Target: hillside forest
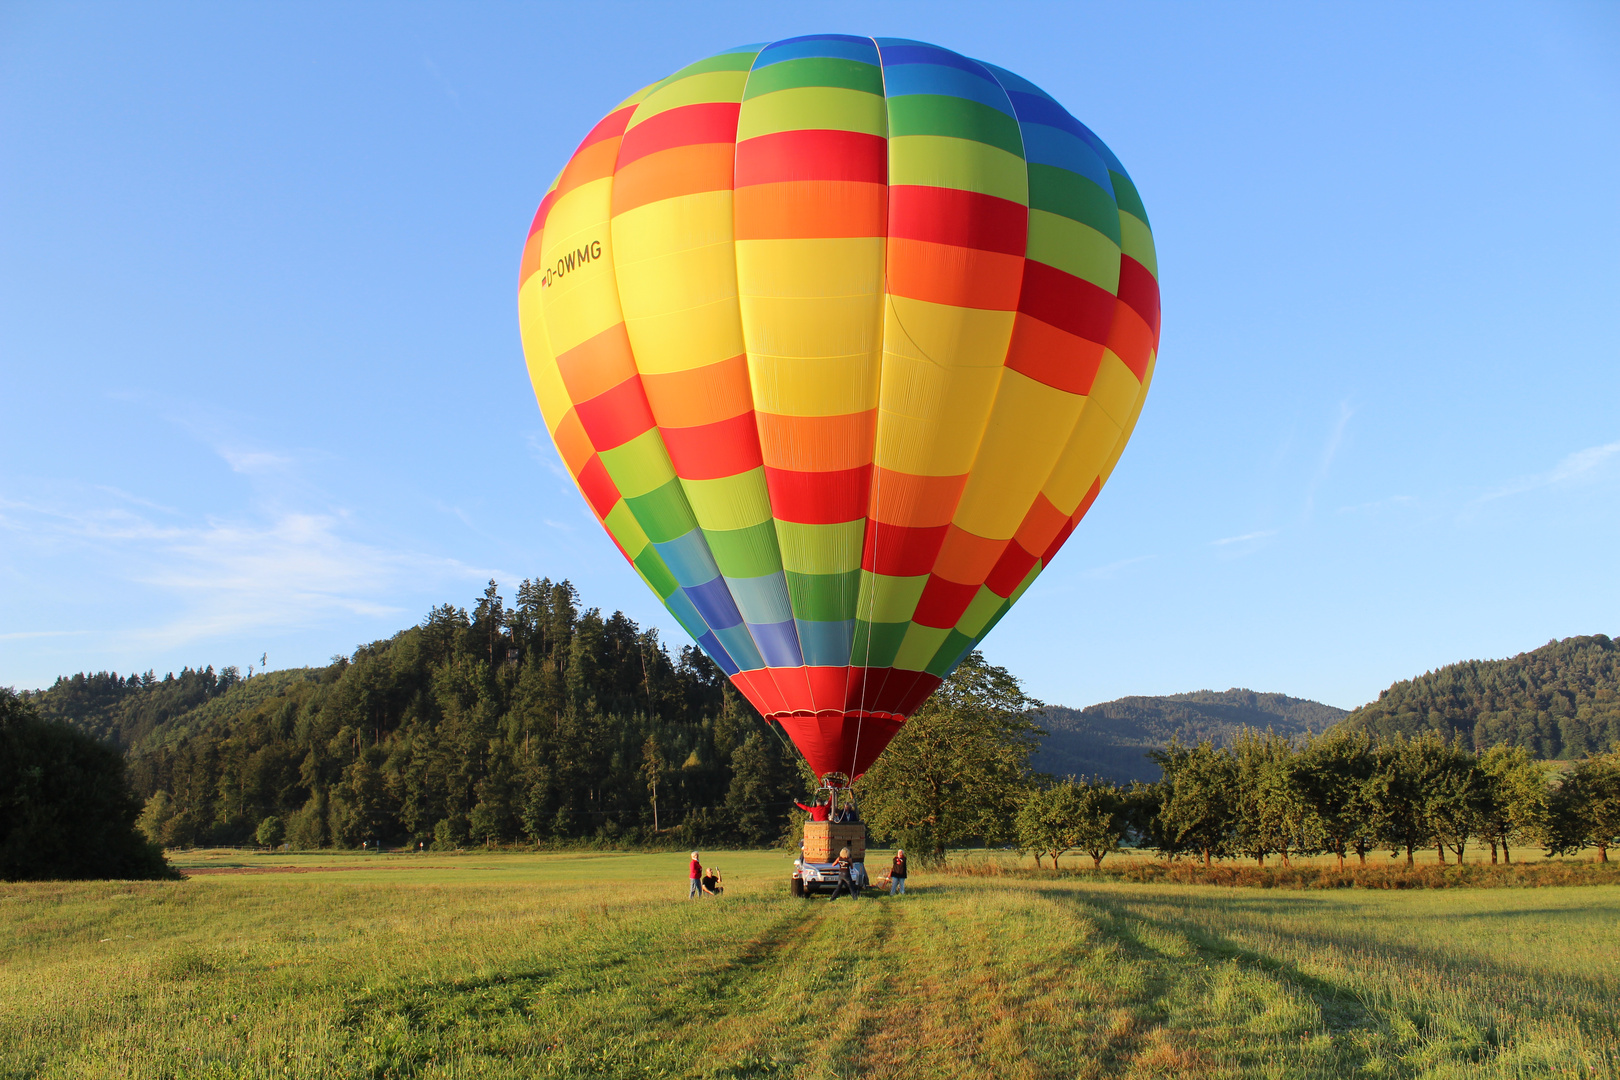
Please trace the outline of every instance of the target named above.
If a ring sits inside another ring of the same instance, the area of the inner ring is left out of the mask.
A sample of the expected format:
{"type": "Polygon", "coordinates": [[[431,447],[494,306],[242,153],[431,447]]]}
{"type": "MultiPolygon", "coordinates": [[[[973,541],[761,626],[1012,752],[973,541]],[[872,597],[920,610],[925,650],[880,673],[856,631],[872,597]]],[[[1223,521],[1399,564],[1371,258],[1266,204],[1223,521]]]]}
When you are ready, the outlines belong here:
{"type": "Polygon", "coordinates": [[[471,609],[438,606],[422,623],[319,668],[271,673],[244,683],[235,668],[184,670],[177,676],[76,675],[30,697],[39,710],[125,748],[133,793],[146,804],[142,825],[165,846],[254,842],[263,824],[299,848],[386,843],[447,847],[521,840],[547,842],[633,838],[674,827],[680,842],[765,844],[781,836],[800,783],[797,759],[695,646],[672,651],[625,616],[582,607],[571,584],[524,580],[510,607],[492,583],[471,609]]]}
{"type": "MultiPolygon", "coordinates": [[[[637,843],[768,845],[786,835],[810,778],[779,730],[761,720],[698,649],[671,650],[622,614],[585,607],[569,582],[523,581],[509,606],[493,582],[469,609],[440,605],[419,624],[316,669],[280,671],[243,679],[237,669],[186,669],[176,676],[79,674],[23,698],[37,711],[123,749],[146,835],[166,846],[282,841],[297,846],[637,843]]],[[[1353,780],[1336,781],[1334,804],[1363,823],[1351,846],[1432,847],[1460,826],[1437,826],[1445,799],[1467,806],[1468,838],[1563,847],[1572,827],[1554,826],[1561,773],[1538,763],[1552,757],[1594,761],[1572,773],[1601,804],[1608,750],[1620,741],[1614,642],[1598,635],[1559,642],[1510,660],[1456,665],[1395,686],[1349,717],[1318,703],[1242,690],[1126,700],[1082,711],[1041,709],[1007,672],[973,656],[906,728],[862,785],[871,824],[924,853],[967,842],[1019,843],[1045,828],[1066,836],[1084,819],[1167,853],[1225,857],[1257,850],[1246,831],[1281,814],[1289,823],[1261,846],[1280,854],[1336,849],[1325,803],[1312,803],[1306,764],[1354,744],[1353,780]],[[1041,756],[1043,725],[1102,728],[1165,770],[1162,783],[1121,786],[1105,774],[1059,783],[1041,756]],[[1513,751],[1515,786],[1542,792],[1512,834],[1491,834],[1485,822],[1501,754],[1513,751]],[[1389,799],[1416,783],[1423,803],[1396,836],[1389,799]],[[1208,806],[1194,815],[1191,790],[1208,806]]]]}

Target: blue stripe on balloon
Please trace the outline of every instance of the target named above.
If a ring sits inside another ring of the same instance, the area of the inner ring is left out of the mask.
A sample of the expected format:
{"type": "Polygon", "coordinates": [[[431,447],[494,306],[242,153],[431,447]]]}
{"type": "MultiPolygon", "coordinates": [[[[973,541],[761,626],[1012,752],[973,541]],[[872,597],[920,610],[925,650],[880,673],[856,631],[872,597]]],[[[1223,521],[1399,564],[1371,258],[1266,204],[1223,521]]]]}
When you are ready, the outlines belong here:
{"type": "Polygon", "coordinates": [[[1041,123],[1032,123],[1025,120],[1021,123],[1026,161],[1059,167],[1084,176],[1112,195],[1112,182],[1108,175],[1108,166],[1085,141],[1070,133],[1041,123]]]}
{"type": "Polygon", "coordinates": [[[736,626],[724,628],[716,628],[713,633],[740,670],[754,670],[766,666],[745,624],[739,622],[736,626]]]}
{"type": "Polygon", "coordinates": [[[695,639],[708,632],[708,627],[684,591],[678,588],[663,600],[666,607],[689,635],[695,639]]]}
{"type": "Polygon", "coordinates": [[[959,68],[930,63],[917,63],[892,66],[884,65],[885,94],[889,98],[915,94],[931,94],[953,96],[980,102],[1012,116],[1014,112],[1004,91],[994,81],[959,68]]]}
{"type": "Polygon", "coordinates": [[[878,62],[872,39],[845,35],[811,35],[774,42],[762,49],[753,67],[754,71],[775,63],[804,58],[839,58],[874,64],[878,62]]]}
{"type": "Polygon", "coordinates": [[[778,571],[768,575],[746,578],[726,578],[726,584],[744,620],[750,623],[776,623],[793,618],[784,572],[778,571]]]}
{"type": "Polygon", "coordinates": [[[743,620],[730,593],[725,586],[724,579],[718,577],[701,585],[684,587],[683,590],[707,625],[716,631],[741,625],[743,620]]]}
{"type": "Polygon", "coordinates": [[[764,624],[748,624],[748,629],[767,666],[779,668],[798,668],[804,664],[794,621],[790,619],[783,622],[764,624]]]}
{"type": "Polygon", "coordinates": [[[822,621],[796,620],[797,631],[805,664],[809,666],[846,666],[850,661],[854,632],[854,619],[839,621],[822,621]]]}
{"type": "Polygon", "coordinates": [[[711,581],[719,576],[719,569],[700,529],[694,529],[673,540],[654,544],[655,549],[665,562],[670,572],[681,586],[690,588],[711,581]]]}
{"type": "Polygon", "coordinates": [[[727,652],[713,633],[709,632],[695,638],[698,644],[710,658],[728,677],[737,674],[740,669],[727,652]]]}
{"type": "Polygon", "coordinates": [[[876,38],[885,68],[898,65],[925,64],[954,67],[985,78],[991,77],[985,65],[944,48],[906,39],[876,38]]]}

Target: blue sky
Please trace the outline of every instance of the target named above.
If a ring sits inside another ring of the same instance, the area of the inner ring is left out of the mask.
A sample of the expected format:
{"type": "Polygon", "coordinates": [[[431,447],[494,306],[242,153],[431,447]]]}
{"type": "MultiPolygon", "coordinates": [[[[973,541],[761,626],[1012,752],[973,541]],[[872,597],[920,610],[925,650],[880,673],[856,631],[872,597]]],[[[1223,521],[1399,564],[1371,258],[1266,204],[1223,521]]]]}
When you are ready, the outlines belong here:
{"type": "Polygon", "coordinates": [[[1111,145],[1142,191],[1158,244],[1165,326],[1155,384],[1122,465],[1058,560],[984,644],[1045,701],[1080,706],[1122,695],[1248,685],[1355,707],[1395,680],[1463,658],[1506,656],[1570,634],[1620,633],[1620,11],[1615,5],[710,4],[474,5],[11,5],[0,7],[0,684],[31,689],[76,670],[315,664],[419,620],[435,602],[469,604],[488,578],[571,577],[588,601],[682,636],[596,526],[552,450],[524,374],[515,311],[518,256],[534,206],[579,139],[619,98],[686,63],[737,44],[826,30],[924,38],[1012,69],[1042,85],[1111,145]]]}

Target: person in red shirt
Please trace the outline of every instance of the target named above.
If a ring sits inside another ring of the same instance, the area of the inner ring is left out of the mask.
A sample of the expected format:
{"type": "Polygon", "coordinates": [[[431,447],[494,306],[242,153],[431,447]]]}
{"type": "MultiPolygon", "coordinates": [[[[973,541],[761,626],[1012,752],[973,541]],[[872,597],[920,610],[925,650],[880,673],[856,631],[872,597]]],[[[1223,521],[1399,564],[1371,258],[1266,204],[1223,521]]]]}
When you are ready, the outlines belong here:
{"type": "Polygon", "coordinates": [[[812,821],[823,822],[828,820],[829,809],[826,803],[819,800],[813,805],[806,805],[795,800],[795,805],[809,814],[812,821]]]}
{"type": "Polygon", "coordinates": [[[702,869],[698,852],[694,851],[691,855],[689,870],[690,885],[688,898],[700,897],[702,893],[701,883],[702,869]]]}

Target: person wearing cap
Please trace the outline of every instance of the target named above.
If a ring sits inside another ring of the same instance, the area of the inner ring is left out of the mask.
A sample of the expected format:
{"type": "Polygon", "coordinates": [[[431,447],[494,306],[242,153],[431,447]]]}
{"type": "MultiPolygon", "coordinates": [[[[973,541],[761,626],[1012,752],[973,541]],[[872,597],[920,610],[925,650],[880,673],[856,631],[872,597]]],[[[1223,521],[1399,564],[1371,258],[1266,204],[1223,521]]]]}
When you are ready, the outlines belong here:
{"type": "Polygon", "coordinates": [[[691,855],[689,870],[690,887],[689,892],[689,899],[702,896],[701,884],[702,870],[699,853],[695,850],[691,855]]]}
{"type": "Polygon", "coordinates": [[[907,872],[906,858],[903,849],[897,849],[892,864],[890,875],[890,888],[891,896],[904,894],[907,872]]]}

